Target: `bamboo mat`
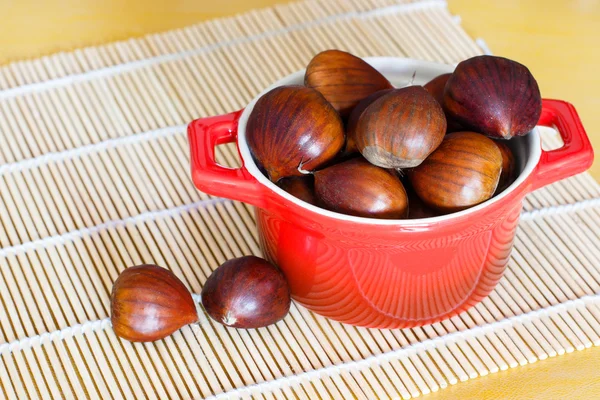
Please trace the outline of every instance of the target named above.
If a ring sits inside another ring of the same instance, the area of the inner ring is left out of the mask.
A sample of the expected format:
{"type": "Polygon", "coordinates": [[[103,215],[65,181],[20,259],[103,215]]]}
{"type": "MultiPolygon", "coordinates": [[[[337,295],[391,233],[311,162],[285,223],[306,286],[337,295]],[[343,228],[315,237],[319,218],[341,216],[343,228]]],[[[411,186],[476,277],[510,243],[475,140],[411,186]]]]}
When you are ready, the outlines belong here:
{"type": "MultiPolygon", "coordinates": [[[[312,399],[323,398],[408,398],[433,392],[465,380],[600,344],[600,217],[600,186],[586,173],[535,192],[527,198],[511,261],[497,289],[478,306],[452,319],[420,328],[401,330],[360,329],[330,321],[293,304],[290,315],[274,326],[250,331],[227,329],[208,320],[185,328],[165,340],[149,344],[134,344],[117,339],[109,325],[109,296],[112,283],[123,268],[140,263],[156,263],[170,268],[197,294],[213,268],[231,257],[260,253],[250,206],[197,193],[190,181],[185,125],[194,118],[219,114],[241,108],[268,84],[305,66],[315,52],[329,48],[342,48],[360,56],[389,55],[452,63],[483,52],[460,27],[442,1],[348,0],[309,0],[208,22],[174,31],[0,67],[0,398],[21,399],[48,398],[203,398],[312,399]]],[[[231,146],[222,146],[219,155],[223,163],[236,164],[237,155],[231,146]]],[[[556,135],[548,134],[545,147],[560,147],[556,135]]]]}

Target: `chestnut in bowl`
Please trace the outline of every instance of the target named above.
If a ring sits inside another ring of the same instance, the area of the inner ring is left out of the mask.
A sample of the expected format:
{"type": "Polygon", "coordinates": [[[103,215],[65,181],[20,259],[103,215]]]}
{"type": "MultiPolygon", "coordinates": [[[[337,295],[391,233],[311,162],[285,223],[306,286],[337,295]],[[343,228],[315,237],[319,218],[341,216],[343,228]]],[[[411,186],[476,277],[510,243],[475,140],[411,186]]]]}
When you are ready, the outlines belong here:
{"type": "Polygon", "coordinates": [[[494,141],[481,134],[473,132],[457,132],[446,135],[441,145],[419,166],[409,171],[408,175],[412,186],[419,197],[429,206],[446,213],[463,210],[478,204],[492,197],[498,185],[502,168],[502,154],[494,141]]]}
{"type": "Polygon", "coordinates": [[[373,164],[383,168],[393,168],[398,169],[416,167],[441,143],[446,132],[446,120],[440,104],[421,86],[410,86],[404,88],[392,90],[371,103],[362,113],[355,130],[354,137],[357,148],[366,159],[373,164]]]}
{"type": "Polygon", "coordinates": [[[326,50],[314,56],[307,66],[304,81],[305,85],[322,93],[326,100],[332,104],[342,117],[347,117],[355,106],[363,99],[375,92],[393,87],[387,79],[378,71],[362,59],[344,51],[336,50],[326,50]]]}
{"type": "Polygon", "coordinates": [[[246,131],[248,144],[254,156],[273,182],[285,177],[302,176],[305,171],[311,171],[325,164],[338,154],[344,145],[345,137],[343,125],[339,115],[320,93],[315,90],[301,86],[292,85],[277,87],[266,93],[257,101],[248,120],[246,131]]]}

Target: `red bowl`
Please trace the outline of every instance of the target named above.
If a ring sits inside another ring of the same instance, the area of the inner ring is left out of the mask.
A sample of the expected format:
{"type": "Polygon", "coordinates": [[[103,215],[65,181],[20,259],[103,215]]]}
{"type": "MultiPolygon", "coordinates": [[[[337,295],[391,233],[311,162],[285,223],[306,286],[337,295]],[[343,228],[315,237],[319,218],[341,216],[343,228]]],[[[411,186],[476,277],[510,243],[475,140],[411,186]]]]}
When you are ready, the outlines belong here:
{"type": "MultiPolygon", "coordinates": [[[[452,316],[476,304],[491,292],[502,276],[510,255],[524,196],[537,188],[584,171],[592,165],[593,150],[575,109],[567,102],[545,99],[539,125],[556,126],[565,144],[558,150],[543,151],[537,128],[525,136],[508,141],[515,155],[520,173],[517,180],[498,196],[470,209],[440,217],[412,220],[380,220],[343,215],[313,206],[286,193],[263,176],[252,159],[245,137],[246,122],[258,96],[245,109],[226,115],[195,120],[188,127],[193,183],[203,192],[245,202],[256,206],[257,227],[264,256],[283,270],[289,281],[294,299],[314,312],[341,322],[367,327],[388,328],[407,328],[435,322],[452,316]],[[237,169],[226,168],[215,163],[214,146],[236,141],[243,166],[237,169]]],[[[451,66],[398,58],[366,58],[396,86],[406,85],[416,70],[415,84],[423,84],[436,76],[454,70],[451,66]]],[[[284,84],[302,84],[305,71],[300,71],[281,80],[265,91],[284,84]]]]}

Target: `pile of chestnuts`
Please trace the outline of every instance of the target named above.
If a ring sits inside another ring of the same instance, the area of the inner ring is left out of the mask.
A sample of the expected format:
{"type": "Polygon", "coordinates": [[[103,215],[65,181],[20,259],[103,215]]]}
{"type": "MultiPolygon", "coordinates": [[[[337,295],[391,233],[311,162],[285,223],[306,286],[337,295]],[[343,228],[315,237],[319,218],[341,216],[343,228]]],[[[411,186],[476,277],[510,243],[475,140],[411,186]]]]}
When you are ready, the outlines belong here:
{"type": "Polygon", "coordinates": [[[528,69],[515,61],[493,56],[478,56],[460,62],[453,73],[439,76],[423,86],[415,85],[396,88],[379,72],[363,60],[341,50],[327,50],[316,55],[307,66],[303,85],[280,86],[262,95],[255,104],[246,125],[246,138],[254,159],[266,176],[284,190],[306,202],[332,211],[355,216],[386,219],[425,218],[460,211],[484,202],[509,186],[516,177],[514,155],[505,140],[527,134],[537,123],[541,113],[541,97],[537,83],[528,69]]]}

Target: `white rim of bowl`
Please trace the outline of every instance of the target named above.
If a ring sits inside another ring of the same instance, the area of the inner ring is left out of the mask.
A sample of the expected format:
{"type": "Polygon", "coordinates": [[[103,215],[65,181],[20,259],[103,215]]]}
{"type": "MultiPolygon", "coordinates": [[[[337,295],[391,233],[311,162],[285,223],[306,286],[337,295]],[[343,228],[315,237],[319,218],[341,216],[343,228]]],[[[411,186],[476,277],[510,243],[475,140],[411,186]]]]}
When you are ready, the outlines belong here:
{"type": "MultiPolygon", "coordinates": [[[[352,216],[331,211],[312,205],[301,200],[283,190],[261,173],[254,161],[246,141],[245,130],[248,118],[256,102],[262,95],[278,86],[296,84],[302,84],[305,70],[300,70],[283,78],[264,90],[250,102],[243,112],[238,122],[238,146],[243,165],[254,178],[262,185],[289,201],[312,212],[334,219],[362,224],[404,226],[409,227],[447,222],[473,214],[480,210],[500,201],[507,196],[527,179],[535,169],[541,156],[541,142],[538,129],[534,128],[526,137],[528,141],[529,152],[525,166],[517,179],[506,189],[498,195],[484,202],[465,210],[440,216],[420,219],[380,219],[352,216]]],[[[422,81],[426,82],[436,76],[453,71],[455,66],[405,58],[389,57],[369,57],[363,59],[378,70],[392,82],[400,75],[404,81],[416,71],[415,83],[422,81]]]]}

